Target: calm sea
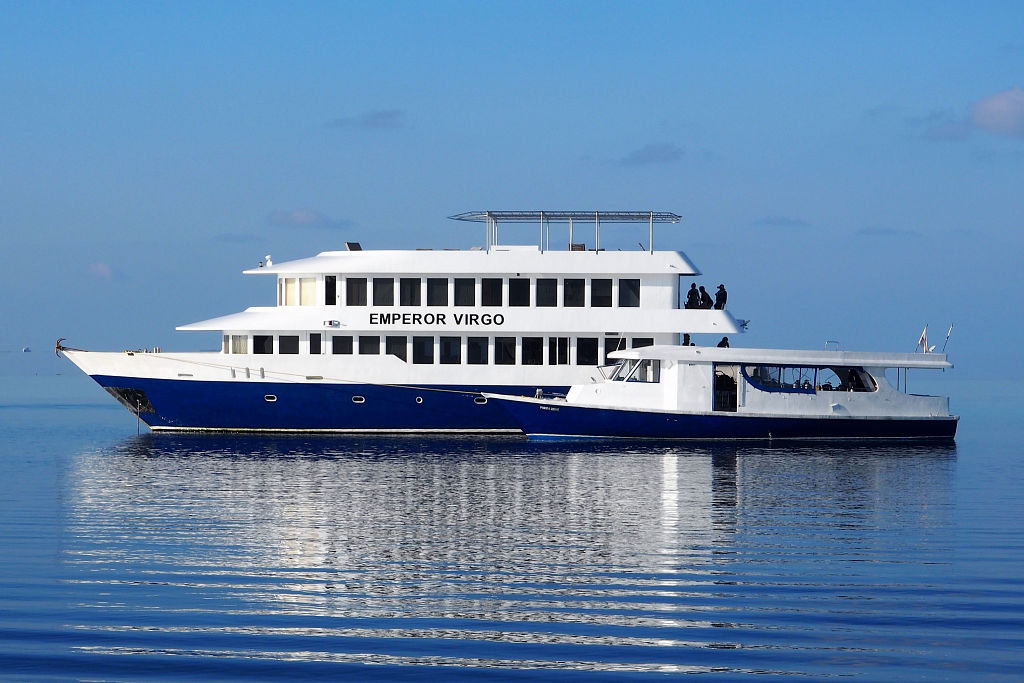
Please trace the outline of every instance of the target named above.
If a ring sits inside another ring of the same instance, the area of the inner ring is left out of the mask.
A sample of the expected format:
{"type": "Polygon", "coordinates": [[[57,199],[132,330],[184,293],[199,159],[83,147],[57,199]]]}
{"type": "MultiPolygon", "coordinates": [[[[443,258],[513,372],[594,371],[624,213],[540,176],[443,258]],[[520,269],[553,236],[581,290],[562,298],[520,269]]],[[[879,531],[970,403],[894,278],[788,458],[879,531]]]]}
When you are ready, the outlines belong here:
{"type": "Polygon", "coordinates": [[[715,680],[1017,681],[1024,677],[1024,536],[1021,383],[944,381],[962,421],[956,445],[744,445],[535,443],[515,438],[343,438],[137,435],[135,419],[69,366],[67,376],[0,376],[0,679],[23,681],[235,681],[311,679],[479,678],[615,680],[702,674],[715,680]]]}

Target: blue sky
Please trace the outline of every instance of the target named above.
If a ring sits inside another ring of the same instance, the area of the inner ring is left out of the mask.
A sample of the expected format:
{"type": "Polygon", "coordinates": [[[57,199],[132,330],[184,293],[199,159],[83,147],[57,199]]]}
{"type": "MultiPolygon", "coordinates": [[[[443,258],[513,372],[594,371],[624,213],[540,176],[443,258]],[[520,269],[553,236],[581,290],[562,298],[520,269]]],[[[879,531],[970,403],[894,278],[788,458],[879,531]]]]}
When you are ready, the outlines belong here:
{"type": "MultiPolygon", "coordinates": [[[[704,284],[727,283],[733,314],[753,321],[741,345],[819,348],[826,339],[839,339],[845,348],[910,351],[925,322],[940,345],[950,321],[957,324],[948,351],[964,377],[1024,374],[1021,321],[1024,182],[1024,6],[1019,3],[644,2],[104,3],[0,3],[0,209],[4,296],[0,364],[26,344],[45,354],[59,335],[82,348],[210,348],[215,338],[173,331],[173,326],[274,301],[271,281],[239,274],[268,252],[285,261],[359,240],[367,248],[464,247],[482,243],[482,227],[448,221],[445,216],[474,209],[625,209],[675,211],[684,221],[657,231],[656,246],[684,250],[704,272],[704,284]]],[[[622,229],[621,247],[647,238],[622,229]]]]}

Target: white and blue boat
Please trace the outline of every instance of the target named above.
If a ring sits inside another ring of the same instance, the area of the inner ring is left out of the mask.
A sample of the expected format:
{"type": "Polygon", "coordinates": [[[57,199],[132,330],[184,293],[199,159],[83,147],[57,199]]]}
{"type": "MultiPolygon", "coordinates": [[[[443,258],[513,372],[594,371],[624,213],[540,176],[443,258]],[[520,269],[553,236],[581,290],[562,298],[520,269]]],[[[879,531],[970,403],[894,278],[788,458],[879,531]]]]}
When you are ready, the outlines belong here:
{"type": "Polygon", "coordinates": [[[485,394],[491,403],[500,403],[531,438],[727,439],[954,439],[959,417],[950,415],[948,397],[918,395],[899,390],[899,377],[909,369],[951,369],[945,354],[852,352],[830,349],[818,351],[657,345],[614,352],[611,357],[619,361],[592,381],[572,386],[564,397],[533,397],[485,394]],[[885,372],[892,369],[896,387],[885,372]]]}
{"type": "Polygon", "coordinates": [[[365,250],[350,242],[345,251],[327,251],[310,258],[278,263],[268,259],[244,273],[272,278],[275,303],[176,328],[220,334],[221,349],[208,352],[170,352],[157,349],[108,352],[75,350],[58,343],[58,349],[154,431],[409,432],[519,432],[518,422],[480,394],[562,394],[591,377],[615,350],[679,344],[680,333],[727,335],[739,332],[741,325],[725,310],[688,309],[680,305],[680,295],[699,272],[682,252],[654,250],[654,224],[676,224],[681,218],[673,213],[633,211],[482,211],[451,217],[485,224],[484,244],[468,249],[365,250]],[[622,252],[601,247],[601,225],[630,222],[641,227],[640,247],[622,252]],[[498,235],[514,224],[538,237],[533,244],[502,244],[498,235]],[[563,247],[551,249],[554,228],[563,247]]]}

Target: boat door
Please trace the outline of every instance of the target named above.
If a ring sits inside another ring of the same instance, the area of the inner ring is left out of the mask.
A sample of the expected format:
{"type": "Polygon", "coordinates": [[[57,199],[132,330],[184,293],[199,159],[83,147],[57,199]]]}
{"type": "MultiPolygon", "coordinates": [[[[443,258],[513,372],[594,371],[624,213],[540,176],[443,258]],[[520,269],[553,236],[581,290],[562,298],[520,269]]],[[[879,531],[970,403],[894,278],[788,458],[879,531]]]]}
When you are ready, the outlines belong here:
{"type": "Polygon", "coordinates": [[[732,365],[714,364],[713,411],[736,412],[737,408],[738,366],[732,365]]]}

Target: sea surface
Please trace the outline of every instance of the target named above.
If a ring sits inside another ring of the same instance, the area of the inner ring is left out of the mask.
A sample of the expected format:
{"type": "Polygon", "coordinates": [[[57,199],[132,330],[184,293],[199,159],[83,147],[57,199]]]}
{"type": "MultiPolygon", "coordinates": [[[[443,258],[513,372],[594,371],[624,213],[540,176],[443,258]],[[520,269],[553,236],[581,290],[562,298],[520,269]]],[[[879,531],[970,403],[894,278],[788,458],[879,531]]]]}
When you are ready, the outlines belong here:
{"type": "Polygon", "coordinates": [[[700,676],[707,680],[1012,681],[1024,680],[1024,535],[1021,382],[976,382],[939,378],[962,420],[956,444],[843,445],[532,442],[519,438],[429,438],[152,435],[97,386],[70,369],[66,375],[0,376],[0,679],[16,681],[215,681],[452,679],[631,680],[700,676]]]}

